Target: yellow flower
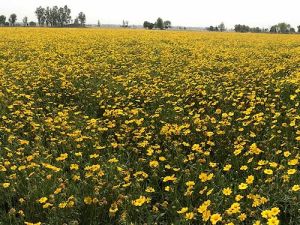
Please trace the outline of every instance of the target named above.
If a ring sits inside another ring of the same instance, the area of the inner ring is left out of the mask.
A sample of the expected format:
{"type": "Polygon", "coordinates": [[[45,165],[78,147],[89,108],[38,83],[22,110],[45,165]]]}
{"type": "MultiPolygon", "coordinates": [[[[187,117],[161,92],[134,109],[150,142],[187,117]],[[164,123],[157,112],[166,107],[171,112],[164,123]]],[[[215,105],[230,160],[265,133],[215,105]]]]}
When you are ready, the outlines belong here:
{"type": "Polygon", "coordinates": [[[170,186],[167,186],[163,189],[165,189],[165,191],[169,192],[171,190],[170,186]]]}
{"type": "Polygon", "coordinates": [[[295,192],[300,190],[300,185],[295,185],[292,187],[292,191],[296,191],[295,192]]]}
{"type": "Polygon", "coordinates": [[[211,215],[210,220],[213,225],[217,224],[219,221],[222,221],[222,216],[218,213],[216,214],[211,215]]]}
{"type": "Polygon", "coordinates": [[[273,212],[270,210],[265,210],[261,212],[261,216],[264,218],[269,219],[267,218],[272,218],[273,216],[273,212]]]}
{"type": "Polygon", "coordinates": [[[43,204],[49,199],[46,197],[41,197],[38,201],[39,203],[43,204]]]}
{"type": "Polygon", "coordinates": [[[195,216],[193,212],[190,212],[185,214],[185,219],[188,220],[192,220],[194,217],[195,216]]]}
{"type": "Polygon", "coordinates": [[[65,209],[68,203],[67,202],[63,202],[61,203],[60,203],[58,207],[63,209],[64,207],[65,209]]]}
{"type": "Polygon", "coordinates": [[[118,211],[118,207],[117,204],[112,204],[110,208],[109,207],[109,212],[110,214],[114,214],[118,211]]]}
{"type": "Polygon", "coordinates": [[[254,176],[252,175],[251,175],[247,177],[246,182],[248,184],[252,184],[254,180],[254,176]]]}
{"type": "Polygon", "coordinates": [[[246,183],[242,183],[239,185],[239,189],[242,190],[247,189],[248,185],[246,183]]]}
{"type": "Polygon", "coordinates": [[[24,222],[25,225],[41,225],[43,223],[39,222],[35,223],[28,222],[24,222]]]}
{"type": "Polygon", "coordinates": [[[186,186],[191,187],[195,185],[195,182],[193,181],[188,181],[184,184],[186,184],[186,186]]]}
{"type": "Polygon", "coordinates": [[[240,212],[240,203],[235,202],[235,203],[232,204],[229,209],[226,210],[226,213],[230,215],[235,214],[240,212]]]}
{"type": "Polygon", "coordinates": [[[231,195],[232,191],[230,188],[224,188],[222,192],[223,192],[223,194],[227,196],[231,195]]]}
{"type": "Polygon", "coordinates": [[[54,205],[50,203],[47,203],[43,205],[43,208],[46,209],[54,205]]]}
{"type": "Polygon", "coordinates": [[[175,177],[175,174],[171,175],[173,176],[168,176],[164,177],[163,182],[174,181],[178,178],[175,177]]]}
{"type": "Polygon", "coordinates": [[[63,161],[68,158],[68,154],[66,153],[62,154],[60,154],[60,156],[56,158],[56,161],[63,161]]]}
{"type": "Polygon", "coordinates": [[[182,214],[187,212],[188,210],[188,208],[187,207],[182,207],[184,208],[180,208],[182,209],[176,212],[179,214],[182,214]]]}
{"type": "Polygon", "coordinates": [[[277,216],[280,212],[280,209],[277,207],[275,207],[271,209],[271,211],[273,215],[273,216],[277,216]]]}
{"type": "Polygon", "coordinates": [[[222,169],[225,171],[229,171],[231,169],[232,165],[230,164],[226,164],[228,165],[224,165],[226,166],[222,169]]]}
{"type": "Polygon", "coordinates": [[[279,225],[279,221],[280,222],[276,217],[271,217],[273,218],[269,218],[267,224],[268,225],[279,225]]]}
{"type": "Polygon", "coordinates": [[[272,175],[273,173],[274,172],[270,169],[266,169],[265,168],[264,173],[268,175],[272,175]]]}
{"type": "Polygon", "coordinates": [[[91,197],[88,196],[84,198],[84,203],[88,205],[92,204],[93,200],[91,197]]]}
{"type": "Polygon", "coordinates": [[[149,193],[155,192],[155,189],[152,187],[147,187],[145,191],[149,193]]]}
{"type": "Polygon", "coordinates": [[[151,161],[150,160],[149,164],[151,168],[155,168],[159,166],[159,162],[155,160],[151,161]]]}
{"type": "Polygon", "coordinates": [[[242,214],[238,216],[238,219],[241,221],[245,221],[247,217],[248,216],[244,213],[242,213],[242,214]]]}
{"type": "Polygon", "coordinates": [[[241,166],[240,170],[243,170],[244,171],[248,169],[248,166],[244,165],[242,166],[241,166]]]}
{"type": "Polygon", "coordinates": [[[284,157],[288,157],[292,154],[288,151],[286,151],[282,154],[284,154],[284,157]]]}
{"type": "Polygon", "coordinates": [[[10,183],[2,183],[3,188],[8,188],[10,185],[10,183]]]}
{"type": "Polygon", "coordinates": [[[70,167],[71,170],[78,170],[79,169],[79,165],[77,164],[71,164],[70,167]]]}
{"type": "Polygon", "coordinates": [[[149,198],[144,197],[146,196],[141,196],[137,199],[132,201],[132,205],[137,206],[141,206],[145,203],[148,203],[152,200],[149,198]]]}
{"type": "Polygon", "coordinates": [[[296,173],[296,169],[289,169],[288,172],[289,175],[292,175],[296,173]]]}
{"type": "Polygon", "coordinates": [[[203,212],[202,215],[202,220],[206,222],[207,221],[208,221],[211,216],[211,211],[209,210],[207,210],[203,212]]]}
{"type": "Polygon", "coordinates": [[[209,174],[205,173],[201,172],[203,173],[200,173],[199,178],[201,181],[201,182],[205,182],[211,180],[213,178],[214,174],[212,173],[209,174]]]}

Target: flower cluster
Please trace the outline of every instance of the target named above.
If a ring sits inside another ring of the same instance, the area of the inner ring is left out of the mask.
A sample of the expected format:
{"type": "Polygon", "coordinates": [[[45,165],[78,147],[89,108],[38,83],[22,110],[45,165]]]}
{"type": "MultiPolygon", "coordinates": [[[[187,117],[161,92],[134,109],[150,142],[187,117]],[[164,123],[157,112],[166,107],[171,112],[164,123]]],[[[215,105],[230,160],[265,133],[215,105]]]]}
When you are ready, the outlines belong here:
{"type": "Polygon", "coordinates": [[[163,33],[154,31],[110,29],[9,29],[0,29],[0,167],[0,224],[25,224],[29,225],[66,224],[201,224],[233,225],[244,224],[257,225],[300,224],[300,178],[299,174],[300,146],[300,50],[299,46],[300,36],[220,33],[182,32],[171,31],[163,33]]]}

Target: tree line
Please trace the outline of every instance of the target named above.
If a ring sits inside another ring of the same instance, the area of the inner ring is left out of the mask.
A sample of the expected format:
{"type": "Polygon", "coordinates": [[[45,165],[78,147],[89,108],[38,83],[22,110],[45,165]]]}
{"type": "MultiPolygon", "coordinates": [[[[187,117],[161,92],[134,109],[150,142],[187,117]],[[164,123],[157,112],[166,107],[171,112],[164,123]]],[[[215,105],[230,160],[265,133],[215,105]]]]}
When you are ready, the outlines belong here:
{"type": "Polygon", "coordinates": [[[144,21],[143,26],[144,28],[149,29],[150,29],[150,30],[154,28],[162,30],[164,29],[168,29],[171,28],[171,21],[167,20],[165,21],[161,18],[159,17],[156,21],[155,23],[150,22],[148,21],[144,21]]]}
{"type": "Polygon", "coordinates": [[[243,32],[241,33],[250,32],[258,33],[262,32],[279,33],[283,33],[287,34],[292,33],[296,33],[296,32],[300,33],[300,25],[296,27],[298,28],[297,32],[296,29],[290,26],[292,25],[285,23],[279,23],[275,25],[274,25],[269,29],[263,29],[258,27],[252,28],[251,28],[248,26],[239,24],[235,25],[235,26],[234,30],[237,32],[243,32]]]}
{"type": "Polygon", "coordinates": [[[79,26],[84,26],[86,22],[86,15],[82,12],[80,12],[73,22],[71,15],[71,9],[66,5],[63,7],[53,6],[52,8],[48,6],[48,7],[45,8],[41,6],[37,8],[36,7],[35,13],[38,21],[38,25],[41,26],[62,27],[71,25],[71,24],[79,26]]]}
{"type": "MultiPolygon", "coordinates": [[[[270,29],[266,28],[254,27],[246,26],[248,25],[236,24],[234,27],[234,31],[236,32],[245,33],[249,32],[256,33],[268,33],[266,32],[275,33],[281,33],[285,34],[300,33],[300,24],[298,27],[297,25],[297,30],[290,25],[291,24],[283,23],[284,22],[271,26],[271,28],[270,29]]],[[[222,23],[218,26],[211,26],[206,29],[209,31],[225,31],[226,29],[224,23],[222,23]]]]}
{"type": "Polygon", "coordinates": [[[0,15],[0,26],[14,26],[17,20],[17,16],[14,12],[13,15],[12,13],[8,19],[8,21],[5,19],[7,19],[5,15],[0,15]]]}
{"type": "MultiPolygon", "coordinates": [[[[60,7],[56,6],[50,7],[49,6],[45,8],[41,6],[36,8],[35,13],[38,23],[39,26],[55,27],[76,26],[85,26],[86,20],[86,15],[82,12],[79,13],[77,17],[73,20],[72,19],[71,14],[71,10],[66,4],[64,7],[60,7]]],[[[0,26],[15,26],[17,21],[17,16],[15,13],[11,14],[7,22],[7,19],[5,15],[0,15],[0,26]]],[[[36,23],[32,21],[28,23],[28,17],[25,16],[22,21],[24,26],[36,26],[36,23]]]]}
{"type": "MultiPolygon", "coordinates": [[[[36,8],[35,13],[39,26],[56,27],[60,27],[73,26],[77,27],[81,26],[85,26],[86,20],[86,15],[81,11],[73,21],[71,15],[71,10],[66,4],[64,7],[60,7],[56,6],[50,7],[49,6],[45,8],[41,6],[36,8]]],[[[297,30],[289,24],[283,22],[272,26],[270,29],[266,28],[254,27],[246,26],[248,25],[236,24],[234,27],[234,31],[244,33],[248,32],[257,33],[265,32],[276,33],[283,33],[287,34],[292,33],[300,33],[300,25],[297,26],[297,30]]],[[[144,21],[143,26],[146,29],[158,29],[162,30],[171,28],[171,21],[167,20],[165,21],[160,17],[154,22],[144,21]]],[[[0,26],[16,26],[17,16],[14,12],[8,18],[4,15],[0,15],[0,26]]],[[[217,26],[210,26],[205,29],[211,31],[215,31],[222,32],[227,30],[223,22],[217,26]]],[[[22,20],[24,26],[36,26],[36,23],[32,21],[28,23],[28,17],[25,16],[22,20]]],[[[121,27],[127,28],[129,25],[128,21],[123,20],[121,27]]],[[[100,21],[98,21],[98,27],[101,27],[100,21]]]]}

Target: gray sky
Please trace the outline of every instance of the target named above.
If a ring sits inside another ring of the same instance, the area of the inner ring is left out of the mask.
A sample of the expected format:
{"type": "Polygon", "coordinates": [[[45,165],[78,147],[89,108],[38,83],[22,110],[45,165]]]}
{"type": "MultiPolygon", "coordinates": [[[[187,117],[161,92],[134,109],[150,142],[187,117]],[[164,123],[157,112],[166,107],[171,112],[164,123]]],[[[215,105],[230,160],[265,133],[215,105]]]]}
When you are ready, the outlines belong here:
{"type": "Polygon", "coordinates": [[[29,0],[0,0],[2,3],[0,7],[0,14],[4,14],[8,17],[11,13],[16,13],[18,17],[18,21],[21,21],[24,16],[28,16],[30,20],[36,21],[34,13],[36,7],[40,6],[52,6],[54,5],[63,6],[67,4],[71,9],[73,19],[81,10],[87,15],[87,23],[92,23],[96,24],[99,18],[102,24],[121,24],[123,19],[129,21],[129,24],[141,24],[146,20],[154,22],[159,16],[166,20],[171,20],[173,25],[192,26],[203,27],[211,25],[217,25],[223,21],[228,28],[232,27],[237,23],[255,26],[268,27],[279,22],[287,22],[295,27],[300,24],[300,0],[180,0],[122,0],[29,0]]]}

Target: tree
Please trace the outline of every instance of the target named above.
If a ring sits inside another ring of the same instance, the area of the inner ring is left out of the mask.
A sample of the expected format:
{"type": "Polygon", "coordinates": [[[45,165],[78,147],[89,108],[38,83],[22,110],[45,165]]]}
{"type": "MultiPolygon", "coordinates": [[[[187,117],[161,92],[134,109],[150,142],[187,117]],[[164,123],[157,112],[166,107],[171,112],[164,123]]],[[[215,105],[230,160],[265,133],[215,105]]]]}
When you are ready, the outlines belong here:
{"type": "Polygon", "coordinates": [[[51,11],[50,7],[47,7],[45,10],[45,20],[46,26],[50,26],[49,25],[51,22],[51,11]]]}
{"type": "Polygon", "coordinates": [[[63,20],[65,24],[70,24],[72,18],[71,15],[71,9],[67,7],[69,6],[65,5],[63,9],[64,9],[63,12],[63,20]]]}
{"type": "Polygon", "coordinates": [[[290,29],[290,33],[292,33],[292,34],[296,33],[296,32],[295,28],[291,27],[290,29]]]}
{"type": "Polygon", "coordinates": [[[14,13],[10,15],[9,22],[12,26],[14,26],[17,20],[17,15],[14,13]]]}
{"type": "Polygon", "coordinates": [[[235,29],[234,27],[235,32],[243,32],[241,33],[249,32],[250,31],[250,27],[249,26],[237,24],[236,26],[235,24],[235,29]]]}
{"type": "Polygon", "coordinates": [[[290,24],[289,24],[282,22],[283,23],[278,23],[278,25],[277,25],[279,29],[279,32],[282,33],[289,33],[290,32],[290,28],[291,28],[290,24]]]}
{"type": "Polygon", "coordinates": [[[163,19],[159,17],[156,22],[155,25],[155,27],[162,30],[163,28],[164,30],[164,24],[163,19]]]}
{"type": "Polygon", "coordinates": [[[218,27],[211,26],[205,29],[209,30],[207,31],[219,31],[218,27]]]}
{"type": "Polygon", "coordinates": [[[127,28],[129,23],[129,22],[124,20],[122,22],[122,26],[120,27],[127,28]]]}
{"type": "Polygon", "coordinates": [[[250,28],[250,32],[256,33],[260,33],[264,30],[258,27],[252,27],[254,28],[250,28]]]}
{"type": "Polygon", "coordinates": [[[82,25],[80,26],[84,26],[86,22],[86,15],[82,12],[80,12],[78,16],[79,23],[82,25]]]}
{"type": "Polygon", "coordinates": [[[36,14],[38,21],[39,26],[43,26],[46,20],[46,12],[45,8],[44,8],[40,6],[41,7],[36,8],[35,14],[36,14]]]}
{"type": "Polygon", "coordinates": [[[101,27],[101,24],[99,19],[97,25],[99,27],[101,27]]]}
{"type": "Polygon", "coordinates": [[[144,21],[143,27],[147,29],[151,29],[150,30],[154,28],[154,24],[150,22],[146,21],[144,21]]]}
{"type": "Polygon", "coordinates": [[[77,16],[74,21],[74,25],[77,26],[79,26],[79,20],[77,16]]]}
{"type": "Polygon", "coordinates": [[[31,27],[35,27],[36,25],[36,23],[32,21],[30,22],[29,23],[30,28],[31,27]]]}
{"type": "Polygon", "coordinates": [[[224,23],[222,22],[218,27],[221,32],[225,31],[226,29],[224,23]]]}
{"type": "Polygon", "coordinates": [[[278,26],[277,25],[273,25],[270,29],[270,33],[278,33],[278,26]]]}
{"type": "Polygon", "coordinates": [[[167,29],[171,28],[171,21],[167,20],[168,21],[164,21],[164,28],[167,29]]]}
{"type": "Polygon", "coordinates": [[[29,17],[25,16],[22,21],[23,21],[23,25],[26,26],[28,26],[28,18],[29,17]]]}
{"type": "Polygon", "coordinates": [[[59,22],[59,10],[58,6],[54,6],[51,11],[50,17],[51,21],[50,19],[51,23],[51,26],[57,26],[59,22]]]}
{"type": "Polygon", "coordinates": [[[300,24],[298,27],[297,25],[298,31],[299,34],[300,32],[300,24]]]}
{"type": "Polygon", "coordinates": [[[3,15],[1,15],[0,18],[0,26],[4,26],[6,21],[6,17],[3,15]]]}

